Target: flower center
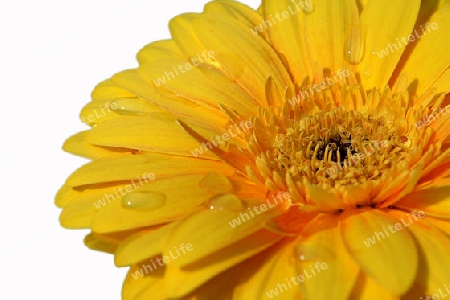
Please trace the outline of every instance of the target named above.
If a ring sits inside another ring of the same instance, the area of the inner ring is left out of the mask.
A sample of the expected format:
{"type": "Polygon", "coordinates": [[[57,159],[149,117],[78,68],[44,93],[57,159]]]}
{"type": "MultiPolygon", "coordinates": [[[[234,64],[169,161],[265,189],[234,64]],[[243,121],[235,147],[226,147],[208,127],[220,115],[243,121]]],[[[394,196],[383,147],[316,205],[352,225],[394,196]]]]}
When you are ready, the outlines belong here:
{"type": "Polygon", "coordinates": [[[248,140],[251,151],[255,157],[260,179],[271,191],[282,190],[289,190],[290,184],[301,190],[308,184],[318,185],[329,191],[350,185],[367,184],[367,181],[380,179],[384,173],[404,160],[409,160],[411,142],[402,129],[386,122],[383,117],[375,118],[362,112],[351,110],[346,110],[342,107],[334,107],[328,110],[321,110],[311,115],[303,115],[300,119],[291,114],[284,118],[274,111],[261,110],[254,121],[254,133],[248,140]]]}
{"type": "Polygon", "coordinates": [[[291,122],[285,131],[276,135],[272,142],[272,149],[265,154],[271,168],[285,178],[287,173],[292,177],[296,177],[304,183],[327,185],[333,187],[338,184],[343,185],[361,183],[367,180],[379,178],[384,171],[405,158],[408,154],[407,147],[408,137],[397,134],[395,129],[384,125],[382,120],[374,119],[355,111],[347,111],[337,108],[327,112],[320,112],[297,123],[291,122]]]}

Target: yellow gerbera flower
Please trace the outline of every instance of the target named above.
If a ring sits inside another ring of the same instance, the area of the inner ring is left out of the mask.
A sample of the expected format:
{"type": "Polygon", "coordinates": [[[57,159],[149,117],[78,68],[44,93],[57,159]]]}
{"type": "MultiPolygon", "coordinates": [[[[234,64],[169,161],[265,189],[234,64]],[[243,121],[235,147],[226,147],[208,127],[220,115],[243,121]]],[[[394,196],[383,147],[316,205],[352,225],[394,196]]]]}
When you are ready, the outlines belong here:
{"type": "Polygon", "coordinates": [[[206,5],[203,14],[182,14],[170,21],[172,39],[150,43],[138,53],[139,67],[116,74],[96,87],[91,101],[82,110],[81,119],[93,128],[70,137],[63,146],[67,152],[93,159],[72,174],[58,193],[56,204],[63,209],[60,219],[63,227],[92,229],[84,241],[89,248],[114,254],[116,266],[131,266],[123,288],[123,299],[280,299],[417,299],[450,294],[450,137],[450,98],[447,94],[450,83],[450,5],[449,1],[389,0],[264,0],[257,11],[231,0],[216,0],[206,5]]]}

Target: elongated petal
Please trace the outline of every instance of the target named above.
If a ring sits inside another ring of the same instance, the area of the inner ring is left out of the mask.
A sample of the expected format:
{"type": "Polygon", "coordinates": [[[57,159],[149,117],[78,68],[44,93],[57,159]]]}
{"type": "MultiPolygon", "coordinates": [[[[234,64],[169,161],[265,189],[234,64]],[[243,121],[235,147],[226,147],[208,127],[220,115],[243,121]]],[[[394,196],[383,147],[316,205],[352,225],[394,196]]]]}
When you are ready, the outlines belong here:
{"type": "Polygon", "coordinates": [[[399,300],[401,297],[394,295],[378,284],[369,276],[361,272],[359,277],[355,284],[354,290],[352,291],[352,295],[348,298],[351,300],[374,300],[374,296],[378,299],[395,300],[399,300]]]}
{"type": "Polygon", "coordinates": [[[450,47],[450,36],[447,34],[450,29],[450,22],[448,15],[450,8],[450,2],[437,11],[425,24],[421,24],[419,28],[413,33],[416,40],[413,50],[402,71],[407,73],[409,77],[417,80],[416,94],[420,95],[430,88],[437,88],[437,93],[448,92],[450,83],[450,62],[447,49],[450,47]]]}
{"type": "Polygon", "coordinates": [[[301,299],[301,295],[299,281],[295,279],[297,275],[293,261],[295,239],[284,239],[251,260],[252,266],[258,266],[256,270],[249,269],[241,273],[239,284],[234,293],[236,299],[270,299],[279,296],[283,296],[283,299],[301,299]]]}
{"type": "Polygon", "coordinates": [[[307,57],[308,52],[306,47],[308,43],[302,43],[302,39],[301,30],[304,25],[299,22],[299,18],[297,14],[303,12],[296,7],[292,1],[284,0],[278,1],[262,1],[262,7],[264,14],[263,19],[252,30],[256,32],[262,32],[266,31],[277,52],[284,56],[288,65],[290,72],[298,84],[302,83],[305,78],[312,76],[312,68],[309,63],[308,59],[297,59],[301,57],[307,57]],[[275,17],[278,16],[278,21],[275,17]]]}
{"type": "MultiPolygon", "coordinates": [[[[193,155],[189,153],[197,148],[203,148],[199,144],[181,129],[176,123],[173,117],[158,116],[141,117],[137,118],[124,116],[112,122],[107,121],[99,125],[86,134],[86,141],[99,146],[114,147],[124,147],[137,150],[143,150],[162,153],[167,153],[183,155],[193,155]],[[171,132],[170,136],[166,132],[171,132]]],[[[215,137],[219,133],[211,131],[197,128],[199,132],[208,137],[215,137]]],[[[211,153],[205,153],[205,156],[211,157],[211,153]]]]}
{"type": "Polygon", "coordinates": [[[151,258],[159,254],[161,254],[167,242],[167,240],[176,225],[176,221],[174,223],[158,228],[143,230],[131,236],[119,246],[115,253],[115,264],[118,266],[125,266],[138,263],[151,258]]]}
{"type": "MultiPolygon", "coordinates": [[[[168,258],[175,258],[168,263],[167,272],[168,281],[166,285],[166,290],[169,297],[179,297],[190,292],[206,281],[215,276],[250,257],[255,255],[271,245],[281,238],[281,236],[262,230],[232,245],[223,248],[217,252],[194,263],[181,267],[175,265],[176,260],[180,259],[186,254],[183,252],[178,256],[174,249],[166,253],[168,258]],[[189,280],[181,280],[184,278],[189,278],[189,280]]],[[[191,252],[200,251],[200,249],[196,249],[193,244],[191,252]]]]}
{"type": "Polygon", "coordinates": [[[212,198],[222,191],[218,188],[215,190],[210,190],[201,188],[201,183],[205,176],[201,174],[183,175],[176,176],[166,179],[157,179],[146,184],[140,185],[137,181],[135,186],[131,185],[126,193],[115,201],[103,207],[96,215],[91,225],[93,229],[99,232],[108,232],[132,228],[159,225],[174,221],[182,218],[196,211],[206,208],[208,200],[212,198]],[[174,190],[174,186],[180,187],[174,190]]]}
{"type": "Polygon", "coordinates": [[[425,222],[427,217],[419,218],[417,214],[413,215],[398,211],[392,211],[390,214],[398,219],[403,221],[408,224],[407,228],[417,242],[419,257],[419,270],[426,270],[426,272],[418,272],[415,285],[425,290],[427,294],[432,294],[436,293],[446,285],[450,276],[450,262],[448,258],[450,251],[450,238],[445,235],[434,227],[426,224],[425,222]]]}
{"type": "Polygon", "coordinates": [[[146,261],[131,267],[123,284],[122,295],[122,299],[127,300],[143,300],[147,299],[164,300],[166,299],[164,289],[163,278],[165,270],[165,267],[156,268],[154,271],[149,271],[148,265],[152,262],[146,261]]]}
{"type": "Polygon", "coordinates": [[[249,210],[243,210],[239,213],[218,209],[200,211],[182,221],[172,235],[167,246],[167,251],[176,247],[184,243],[191,243],[196,250],[187,253],[172,263],[177,266],[185,266],[234,243],[260,230],[262,222],[276,213],[276,207],[271,210],[259,213],[249,210]],[[207,224],[207,226],[199,226],[199,224],[207,224]]]}
{"type": "Polygon", "coordinates": [[[400,295],[408,291],[416,277],[418,256],[414,242],[407,230],[401,230],[391,235],[387,232],[388,228],[394,227],[398,220],[388,214],[374,210],[366,210],[362,213],[349,213],[345,220],[341,222],[341,230],[344,240],[346,246],[351,255],[360,266],[365,273],[381,286],[393,294],[400,295]]]}
{"type": "Polygon", "coordinates": [[[316,219],[308,224],[302,234],[306,238],[299,238],[296,243],[294,262],[297,268],[297,274],[303,276],[304,282],[299,283],[305,299],[347,299],[351,292],[360,271],[360,267],[353,261],[342,241],[341,235],[339,229],[339,218],[335,215],[329,215],[323,214],[316,219]],[[329,288],[323,289],[318,289],[317,287],[323,284],[329,288]]]}
{"type": "Polygon", "coordinates": [[[367,32],[365,46],[365,53],[363,61],[357,67],[362,82],[366,90],[375,87],[384,88],[387,84],[405,48],[402,38],[408,38],[412,30],[416,20],[420,5],[421,0],[401,0],[393,2],[388,0],[382,0],[378,1],[369,1],[365,7],[361,15],[361,24],[367,27],[367,32]],[[385,13],[386,7],[389,7],[389,14],[385,13]]]}
{"type": "Polygon", "coordinates": [[[411,211],[416,210],[420,210],[424,211],[427,216],[440,217],[438,218],[450,219],[450,202],[449,200],[450,186],[444,186],[442,187],[432,187],[428,189],[421,190],[410,194],[403,199],[396,203],[397,207],[406,209],[411,211]]]}
{"type": "Polygon", "coordinates": [[[85,141],[88,131],[82,131],[68,138],[65,142],[63,146],[63,150],[76,155],[91,159],[95,159],[110,156],[115,156],[128,155],[132,153],[131,149],[116,147],[106,147],[96,146],[85,141]]]}
{"type": "Polygon", "coordinates": [[[152,173],[159,179],[185,174],[205,174],[213,171],[220,170],[222,174],[229,176],[234,173],[234,169],[218,161],[210,160],[203,160],[185,157],[173,157],[156,154],[146,154],[144,155],[136,155],[111,158],[106,158],[94,161],[83,166],[73,173],[66,181],[66,185],[74,187],[79,186],[101,183],[116,182],[120,181],[143,180],[144,172],[148,177],[152,173]],[[127,169],[122,167],[127,165],[127,169]]]}
{"type": "Polygon", "coordinates": [[[316,64],[319,63],[323,69],[329,69],[333,74],[344,68],[344,58],[353,62],[360,61],[359,57],[364,50],[362,33],[359,28],[359,17],[355,0],[331,1],[320,0],[322,1],[311,1],[313,6],[307,6],[308,2],[301,2],[305,6],[299,14],[299,23],[300,39],[306,46],[307,52],[304,58],[309,64],[309,70],[314,70],[316,64]],[[325,51],[323,50],[331,47],[334,51],[325,51]]]}

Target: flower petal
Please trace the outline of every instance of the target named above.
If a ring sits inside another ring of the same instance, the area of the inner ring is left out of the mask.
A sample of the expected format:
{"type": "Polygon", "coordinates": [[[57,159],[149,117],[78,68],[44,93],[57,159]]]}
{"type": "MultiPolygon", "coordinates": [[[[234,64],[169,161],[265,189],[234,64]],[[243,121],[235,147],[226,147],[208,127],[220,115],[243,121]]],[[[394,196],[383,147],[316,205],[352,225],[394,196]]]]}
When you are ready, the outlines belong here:
{"type": "Polygon", "coordinates": [[[298,283],[298,281],[294,282],[291,279],[296,276],[296,271],[292,263],[295,243],[295,239],[287,239],[285,238],[270,248],[251,259],[248,263],[251,267],[241,273],[239,277],[239,283],[234,292],[235,299],[270,299],[283,294],[282,299],[301,299],[301,295],[298,283]]]}
{"type": "Polygon", "coordinates": [[[448,92],[450,83],[450,60],[447,49],[450,47],[450,36],[447,34],[450,29],[450,22],[448,15],[450,8],[450,2],[437,11],[425,24],[421,24],[422,28],[418,29],[414,34],[416,37],[420,35],[421,39],[415,42],[414,49],[401,71],[408,73],[408,77],[415,79],[417,85],[416,90],[416,95],[421,95],[430,88],[437,88],[437,93],[448,92]]]}
{"type": "Polygon", "coordinates": [[[82,131],[70,137],[64,142],[63,149],[64,151],[83,157],[90,159],[96,159],[109,156],[114,156],[129,155],[133,153],[131,149],[116,147],[104,147],[96,146],[92,144],[86,142],[86,135],[89,131],[82,131]]]}
{"type": "Polygon", "coordinates": [[[200,209],[206,207],[206,202],[221,192],[218,187],[216,190],[208,190],[200,187],[202,181],[206,176],[202,174],[194,174],[190,175],[182,175],[166,179],[157,179],[141,186],[138,186],[115,201],[110,203],[101,209],[96,215],[91,225],[93,229],[98,232],[108,232],[148,226],[160,225],[180,219],[200,209]]]}
{"type": "MultiPolygon", "coordinates": [[[[100,124],[86,134],[86,141],[95,145],[110,147],[123,147],[137,150],[184,155],[188,156],[193,154],[190,152],[197,148],[204,148],[200,144],[183,131],[175,121],[174,117],[161,116],[155,116],[140,116],[139,118],[124,116],[111,122],[107,121],[100,124]]],[[[217,132],[215,132],[201,128],[196,128],[196,130],[206,137],[217,136],[217,132]]],[[[214,156],[208,152],[203,155],[209,157],[214,156]]]]}
{"type": "Polygon", "coordinates": [[[99,159],[84,165],[73,173],[66,181],[66,185],[73,187],[103,183],[135,180],[139,178],[143,178],[144,173],[149,174],[154,172],[155,178],[160,179],[186,174],[207,174],[207,173],[220,170],[221,173],[227,176],[233,175],[235,170],[227,165],[219,161],[199,159],[185,157],[167,156],[159,154],[146,153],[137,155],[108,158],[99,159]]]}
{"type": "Polygon", "coordinates": [[[160,41],[152,42],[141,49],[138,54],[137,57],[139,64],[147,63],[153,61],[172,59],[181,59],[185,58],[175,42],[172,40],[162,40],[160,41]]]}
{"type": "Polygon", "coordinates": [[[396,210],[392,210],[389,214],[401,220],[405,220],[408,225],[408,229],[417,242],[419,255],[419,263],[418,268],[423,271],[418,272],[415,285],[426,291],[427,294],[435,294],[447,284],[450,277],[450,260],[448,259],[450,251],[450,238],[432,226],[425,224],[426,219],[421,219],[415,215],[412,216],[403,212],[396,210]]]}
{"type": "Polygon", "coordinates": [[[405,230],[401,230],[392,236],[388,236],[384,239],[377,242],[375,236],[379,237],[378,232],[383,236],[389,226],[394,226],[399,221],[388,214],[374,210],[358,210],[360,211],[344,213],[344,219],[340,226],[346,247],[354,259],[364,271],[370,277],[381,286],[393,294],[400,295],[408,291],[412,285],[416,276],[418,259],[415,245],[413,240],[409,233],[405,230]],[[368,239],[372,239],[373,243],[369,243],[368,239]]]}
{"type": "Polygon", "coordinates": [[[319,217],[309,223],[302,233],[302,237],[297,240],[297,244],[295,262],[298,274],[303,276],[305,280],[300,285],[303,295],[305,299],[348,299],[360,271],[359,267],[352,259],[344,245],[341,238],[338,225],[339,217],[335,215],[321,214],[319,217]],[[317,289],[321,285],[326,285],[327,289],[317,289]]]}
{"type": "Polygon", "coordinates": [[[369,1],[365,7],[361,15],[361,24],[367,27],[367,34],[366,38],[364,59],[357,67],[360,74],[360,78],[366,90],[376,87],[383,89],[387,84],[404,50],[404,44],[400,48],[397,41],[404,37],[408,37],[414,26],[420,6],[421,0],[399,0],[397,1],[383,0],[377,1],[369,1]],[[389,7],[389,13],[386,13],[386,7],[389,7]]]}
{"type": "Polygon", "coordinates": [[[166,300],[164,289],[164,283],[163,279],[165,270],[165,267],[158,268],[152,272],[145,272],[147,271],[144,267],[150,263],[148,262],[141,262],[143,263],[134,266],[130,269],[124,282],[122,292],[122,300],[144,300],[148,299],[161,300],[166,300]]]}
{"type": "Polygon", "coordinates": [[[424,211],[427,216],[449,219],[450,217],[450,185],[439,187],[430,187],[430,188],[417,191],[408,195],[404,198],[396,203],[395,206],[401,208],[406,209],[411,211],[416,210],[420,210],[424,211]]]}
{"type": "Polygon", "coordinates": [[[291,0],[284,0],[272,1],[262,1],[262,6],[264,17],[257,26],[251,29],[255,32],[263,32],[267,31],[268,36],[275,49],[279,54],[284,56],[294,80],[300,84],[307,77],[312,78],[312,68],[308,62],[308,59],[298,59],[302,57],[306,57],[307,53],[306,44],[301,42],[299,22],[297,14],[298,12],[291,0]],[[280,22],[273,18],[278,15],[283,17],[280,22]]]}
{"type": "Polygon", "coordinates": [[[185,266],[234,243],[256,232],[261,229],[263,221],[272,216],[277,215],[277,207],[264,212],[260,211],[260,215],[250,210],[244,210],[240,213],[219,209],[205,210],[200,211],[181,221],[177,228],[172,235],[167,245],[167,249],[173,249],[183,243],[191,243],[196,250],[187,253],[172,263],[176,266],[185,266]]]}
{"type": "MultiPolygon", "coordinates": [[[[349,54],[345,52],[348,47],[349,39],[355,42],[360,40],[359,36],[355,41],[355,27],[360,27],[358,11],[355,0],[332,1],[320,0],[322,1],[312,1],[312,7],[307,6],[308,1],[302,2],[305,6],[303,10],[299,15],[299,21],[300,41],[306,45],[306,55],[300,57],[309,64],[309,71],[314,70],[316,63],[318,63],[325,69],[329,69],[334,73],[344,68],[344,57],[349,54]],[[329,51],[324,51],[324,49],[332,49],[329,51]]],[[[353,51],[360,51],[360,45],[354,45],[353,51]]]]}
{"type": "MultiPolygon", "coordinates": [[[[169,298],[174,298],[179,297],[192,291],[205,282],[224,271],[262,251],[279,240],[282,236],[263,230],[261,230],[227,247],[221,249],[213,254],[203,258],[193,263],[180,268],[179,266],[175,265],[176,260],[180,259],[187,254],[175,255],[175,260],[169,262],[167,268],[167,274],[166,291],[169,298]]],[[[191,252],[201,251],[193,244],[191,252]]],[[[167,257],[171,257],[173,249],[167,253],[167,257]]]]}
{"type": "Polygon", "coordinates": [[[197,16],[180,16],[172,20],[170,26],[173,37],[177,43],[185,51],[189,51],[190,57],[194,57],[206,49],[214,49],[215,55],[214,59],[216,67],[224,73],[263,106],[267,106],[265,100],[265,84],[267,77],[271,75],[274,79],[277,85],[282,86],[290,85],[293,88],[288,74],[284,66],[272,48],[261,38],[257,35],[252,34],[249,28],[237,22],[226,22],[214,18],[214,14],[197,16]],[[196,53],[192,53],[192,43],[201,45],[196,53]],[[223,36],[228,36],[226,40],[222,39],[223,36]]]}
{"type": "Polygon", "coordinates": [[[368,276],[361,272],[359,277],[355,284],[352,294],[349,298],[351,300],[373,300],[377,299],[390,300],[399,300],[401,297],[394,295],[388,291],[378,284],[368,276]]]}
{"type": "Polygon", "coordinates": [[[168,238],[176,226],[176,222],[161,227],[157,227],[150,229],[143,230],[131,236],[120,245],[116,251],[114,259],[117,267],[126,266],[138,263],[162,253],[168,238]]]}

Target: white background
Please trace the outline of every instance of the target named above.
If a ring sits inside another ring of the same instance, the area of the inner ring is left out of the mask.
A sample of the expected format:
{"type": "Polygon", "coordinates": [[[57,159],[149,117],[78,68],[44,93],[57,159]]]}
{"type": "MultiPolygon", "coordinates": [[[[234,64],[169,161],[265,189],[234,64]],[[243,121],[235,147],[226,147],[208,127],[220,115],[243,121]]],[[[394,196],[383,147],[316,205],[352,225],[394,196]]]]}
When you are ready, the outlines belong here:
{"type": "MultiPolygon", "coordinates": [[[[1,278],[0,299],[48,299],[77,300],[120,299],[121,286],[127,270],[115,268],[112,255],[89,250],[83,243],[84,236],[89,231],[61,229],[58,219],[60,210],[54,205],[54,195],[67,176],[86,161],[61,151],[61,145],[67,137],[86,128],[78,118],[81,107],[90,100],[90,93],[96,84],[119,71],[137,66],[135,56],[138,50],[150,42],[170,37],[167,25],[170,19],[181,12],[200,12],[207,0],[121,1],[2,1],[0,5],[0,77],[1,182],[0,253],[1,263],[0,270],[1,278]]],[[[257,0],[243,2],[255,8],[259,5],[257,0]]]]}

